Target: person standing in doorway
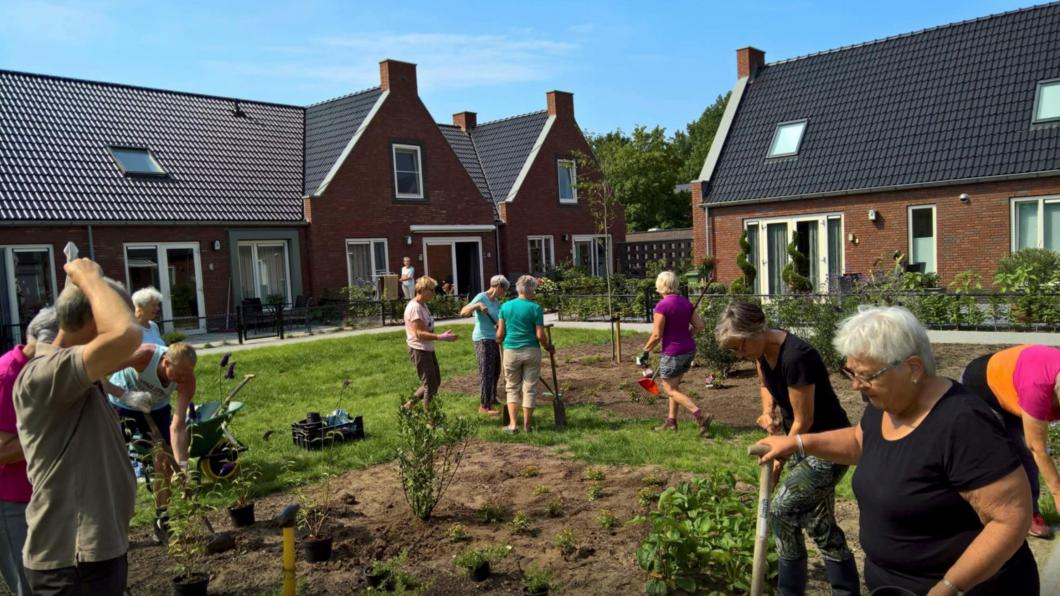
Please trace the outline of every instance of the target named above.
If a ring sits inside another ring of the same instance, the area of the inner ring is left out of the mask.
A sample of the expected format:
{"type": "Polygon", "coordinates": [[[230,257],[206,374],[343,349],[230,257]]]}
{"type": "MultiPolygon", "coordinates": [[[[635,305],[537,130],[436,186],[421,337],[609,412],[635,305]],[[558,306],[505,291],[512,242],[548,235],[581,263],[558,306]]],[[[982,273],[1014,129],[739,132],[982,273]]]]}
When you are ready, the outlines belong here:
{"type": "Polygon", "coordinates": [[[415,275],[415,268],[412,266],[410,257],[403,257],[403,265],[400,272],[400,276],[399,280],[405,300],[410,300],[414,299],[416,282],[415,275]]]}

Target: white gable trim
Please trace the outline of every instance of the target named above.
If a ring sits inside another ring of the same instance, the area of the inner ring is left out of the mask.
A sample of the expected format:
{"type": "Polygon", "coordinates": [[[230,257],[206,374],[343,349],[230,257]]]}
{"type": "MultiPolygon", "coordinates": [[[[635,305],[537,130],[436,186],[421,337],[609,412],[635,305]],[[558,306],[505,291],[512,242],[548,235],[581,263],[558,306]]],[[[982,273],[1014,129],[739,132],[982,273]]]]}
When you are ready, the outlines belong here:
{"type": "Polygon", "coordinates": [[[354,148],[359,139],[370,124],[389,94],[389,89],[381,94],[352,137],[317,189],[312,194],[313,198],[321,196],[338,171],[354,148]]]}
{"type": "Polygon", "coordinates": [[[517,194],[521,186],[546,139],[556,118],[556,117],[550,114],[537,139],[514,184],[505,199],[505,202],[511,202],[517,194]]]}
{"type": "Polygon", "coordinates": [[[721,120],[704,163],[697,182],[708,182],[712,176],[729,133],[738,107],[744,93],[749,77],[743,77],[737,81],[732,91],[721,120]]]}

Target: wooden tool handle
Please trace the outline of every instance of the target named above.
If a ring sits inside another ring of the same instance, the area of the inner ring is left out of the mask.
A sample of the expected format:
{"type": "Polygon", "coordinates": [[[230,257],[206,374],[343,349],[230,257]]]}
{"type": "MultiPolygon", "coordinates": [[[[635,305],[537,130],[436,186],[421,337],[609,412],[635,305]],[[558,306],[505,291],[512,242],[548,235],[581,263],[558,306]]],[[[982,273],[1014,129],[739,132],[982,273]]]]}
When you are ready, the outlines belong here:
{"type": "MultiPolygon", "coordinates": [[[[772,461],[762,463],[760,467],[759,498],[757,516],[751,588],[750,592],[751,596],[761,596],[764,591],[765,575],[767,566],[769,501],[772,479],[772,461]]],[[[768,452],[769,448],[765,445],[754,444],[748,448],[748,455],[759,457],[768,452]]]]}

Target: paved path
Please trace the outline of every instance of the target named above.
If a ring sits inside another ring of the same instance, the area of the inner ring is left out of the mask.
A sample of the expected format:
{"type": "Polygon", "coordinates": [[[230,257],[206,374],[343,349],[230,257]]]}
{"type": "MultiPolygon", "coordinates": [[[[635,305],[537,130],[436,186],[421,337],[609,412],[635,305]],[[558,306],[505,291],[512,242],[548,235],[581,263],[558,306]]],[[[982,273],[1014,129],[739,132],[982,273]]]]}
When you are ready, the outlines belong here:
{"type": "Polygon", "coordinates": [[[1036,548],[1036,557],[1039,565],[1040,573],[1041,596],[1060,596],[1060,537],[1057,537],[1048,543],[1048,548],[1036,548]]]}

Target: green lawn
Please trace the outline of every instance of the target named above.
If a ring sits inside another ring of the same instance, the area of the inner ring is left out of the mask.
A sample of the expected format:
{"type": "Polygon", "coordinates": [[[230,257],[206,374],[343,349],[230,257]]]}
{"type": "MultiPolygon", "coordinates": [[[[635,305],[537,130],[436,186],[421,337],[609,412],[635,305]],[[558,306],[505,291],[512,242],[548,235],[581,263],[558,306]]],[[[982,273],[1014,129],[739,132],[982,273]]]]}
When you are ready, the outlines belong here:
{"type": "MultiPolygon", "coordinates": [[[[397,409],[419,384],[406,354],[403,330],[235,352],[236,378],[251,372],[258,376],[237,397],[246,404],[231,424],[234,435],[249,447],[239,463],[257,465],[263,473],[256,491],[259,496],[317,480],[326,472],[334,473],[389,462],[397,456],[397,409]],[[364,418],[367,439],[311,453],[293,445],[289,426],[312,410],[327,414],[338,406],[364,418]],[[352,381],[339,401],[343,379],[352,381]]],[[[654,433],[650,429],[658,420],[623,420],[591,406],[568,406],[568,428],[561,432],[553,429],[552,410],[547,404],[535,413],[535,434],[508,435],[499,431],[499,421],[477,414],[477,396],[443,392],[439,398],[448,416],[468,416],[477,422],[477,437],[496,442],[521,442],[551,447],[568,456],[592,463],[637,465],[652,464],[676,470],[701,473],[725,467],[749,483],[756,483],[757,468],[745,449],[760,433],[735,431],[716,424],[715,439],[705,443],[688,424],[678,433],[654,433]]],[[[477,368],[471,342],[464,336],[457,342],[437,345],[443,378],[468,374],[477,368]]],[[[219,355],[203,357],[197,366],[199,403],[218,399],[219,355]]],[[[579,344],[606,344],[608,332],[556,328],[553,336],[558,349],[579,344]]],[[[145,523],[154,512],[143,489],[136,524],[145,523]]],[[[841,495],[849,497],[849,477],[840,488],[841,495]]],[[[470,330],[462,325],[453,330],[466,336],[470,330]]],[[[216,504],[224,504],[224,486],[216,504]]],[[[226,391],[235,381],[225,381],[226,391]]]]}

